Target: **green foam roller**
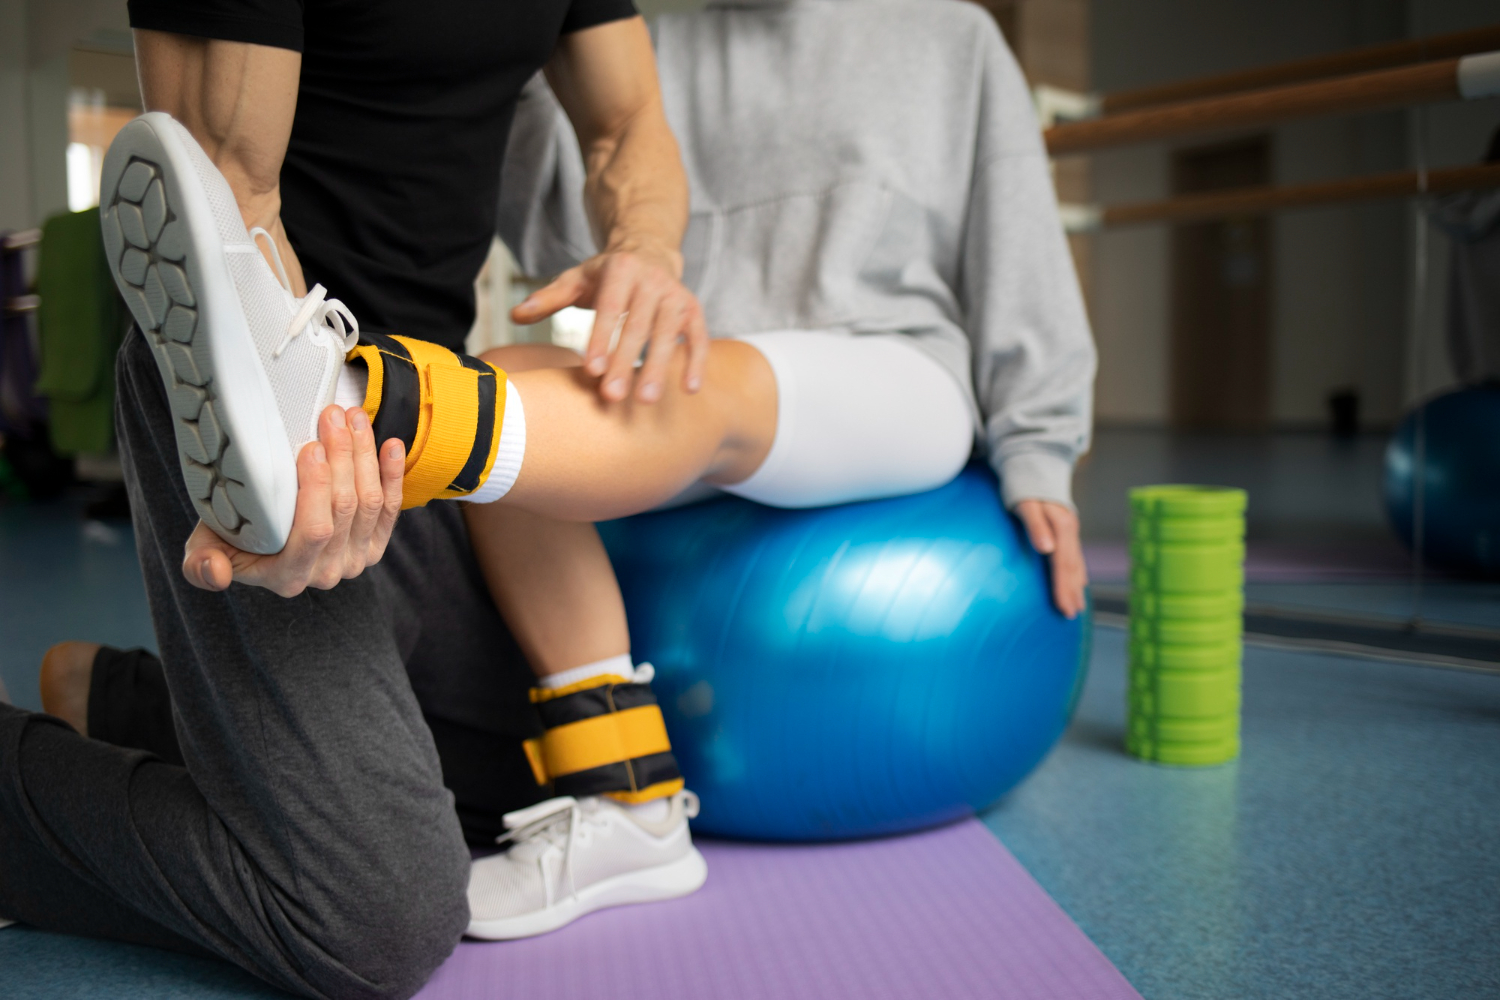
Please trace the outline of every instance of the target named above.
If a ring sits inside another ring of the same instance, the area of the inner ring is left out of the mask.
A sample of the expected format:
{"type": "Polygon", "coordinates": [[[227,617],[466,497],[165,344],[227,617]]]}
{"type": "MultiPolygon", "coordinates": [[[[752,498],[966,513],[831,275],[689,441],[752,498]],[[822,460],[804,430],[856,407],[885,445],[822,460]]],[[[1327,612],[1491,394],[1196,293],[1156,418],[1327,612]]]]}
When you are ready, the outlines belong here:
{"type": "Polygon", "coordinates": [[[1192,742],[1181,743],[1137,737],[1127,737],[1127,750],[1136,756],[1158,763],[1181,766],[1210,766],[1230,762],[1240,755],[1240,742],[1238,737],[1204,743],[1192,742]]]}
{"type": "Polygon", "coordinates": [[[1242,620],[1238,615],[1192,619],[1164,618],[1141,615],[1130,618],[1130,633],[1132,642],[1137,644],[1182,645],[1220,645],[1239,641],[1242,629],[1242,620]]]}
{"type": "MultiPolygon", "coordinates": [[[[1136,550],[1131,549],[1130,586],[1137,591],[1156,591],[1186,594],[1203,591],[1227,591],[1245,586],[1245,550],[1242,546],[1232,552],[1201,552],[1167,553],[1167,559],[1153,557],[1149,562],[1136,561],[1136,550]]],[[[1229,545],[1219,549],[1233,549],[1229,545]]]]}
{"type": "Polygon", "coordinates": [[[1238,737],[1240,721],[1237,714],[1229,713],[1215,717],[1187,719],[1183,718],[1134,716],[1130,722],[1130,732],[1138,737],[1152,740],[1180,743],[1203,742],[1215,742],[1238,737]]]}
{"type": "Polygon", "coordinates": [[[1131,523],[1131,538],[1136,541],[1178,543],[1227,543],[1242,540],[1245,532],[1243,517],[1157,519],[1137,516],[1131,523]]]}
{"type": "Polygon", "coordinates": [[[1243,518],[1247,505],[1247,494],[1243,490],[1231,488],[1182,484],[1166,484],[1132,488],[1128,494],[1132,514],[1136,517],[1161,518],[1243,518]]]}
{"type": "Polygon", "coordinates": [[[1211,644],[1173,644],[1133,641],[1129,643],[1129,659],[1132,669],[1187,671],[1212,671],[1238,668],[1242,654],[1242,643],[1235,638],[1211,644]]]}
{"type": "Polygon", "coordinates": [[[1171,593],[1137,588],[1130,593],[1129,612],[1132,618],[1139,617],[1178,620],[1238,618],[1242,615],[1244,604],[1243,592],[1237,588],[1218,592],[1194,593],[1171,593]]]}
{"type": "Polygon", "coordinates": [[[1132,753],[1155,762],[1187,766],[1217,765],[1238,756],[1244,568],[1244,516],[1248,498],[1242,490],[1186,485],[1140,487],[1131,491],[1129,686],[1126,748],[1132,753]]]}
{"type": "Polygon", "coordinates": [[[1240,542],[1220,544],[1178,544],[1133,542],[1130,547],[1132,588],[1165,592],[1220,592],[1240,589],[1243,585],[1244,543],[1240,542]]]}
{"type": "Polygon", "coordinates": [[[1238,712],[1240,701],[1240,672],[1236,669],[1194,672],[1176,671],[1132,672],[1128,698],[1131,711],[1148,716],[1167,716],[1187,719],[1212,717],[1238,712]]]}

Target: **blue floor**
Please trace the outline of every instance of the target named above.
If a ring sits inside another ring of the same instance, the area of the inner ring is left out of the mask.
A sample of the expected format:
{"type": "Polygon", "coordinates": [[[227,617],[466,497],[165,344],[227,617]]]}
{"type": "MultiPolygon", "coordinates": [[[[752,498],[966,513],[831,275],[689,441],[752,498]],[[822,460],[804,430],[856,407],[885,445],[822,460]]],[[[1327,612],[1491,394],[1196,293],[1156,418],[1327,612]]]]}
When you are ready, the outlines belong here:
{"type": "Polygon", "coordinates": [[[0,931],[0,996],[8,1000],[253,1000],[285,1000],[291,995],[269,987],[234,966],[214,960],[194,958],[136,946],[51,934],[18,925],[0,931]]]}
{"type": "MultiPolygon", "coordinates": [[[[1123,643],[1118,629],[1097,631],[1092,672],[1074,726],[1037,773],[985,817],[990,826],[1148,1000],[1175,998],[1500,998],[1500,678],[1278,650],[1246,649],[1245,753],[1238,765],[1184,771],[1138,763],[1119,751],[1123,721],[1123,643]]],[[[42,650],[64,637],[151,646],[145,602],[128,528],[82,522],[76,503],[0,509],[0,673],[18,704],[36,705],[35,670],[42,650]]],[[[0,931],[0,998],[220,998],[277,996],[229,966],[147,950],[13,928],[0,931]]]]}
{"type": "Polygon", "coordinates": [[[1031,778],[985,817],[991,828],[1148,1000],[1259,998],[1467,998],[1500,996],[1500,677],[1279,650],[1246,648],[1242,760],[1217,769],[1177,769],[1140,763],[1123,754],[1124,632],[1102,627],[1096,631],[1093,671],[1073,725],[1060,746],[1031,778]]]}
{"type": "Polygon", "coordinates": [[[77,495],[55,503],[0,504],[0,676],[14,703],[28,708],[40,708],[36,673],[42,654],[52,644],[65,639],[89,640],[122,647],[155,647],[131,529],[126,521],[88,521],[82,515],[85,499],[77,495]]]}

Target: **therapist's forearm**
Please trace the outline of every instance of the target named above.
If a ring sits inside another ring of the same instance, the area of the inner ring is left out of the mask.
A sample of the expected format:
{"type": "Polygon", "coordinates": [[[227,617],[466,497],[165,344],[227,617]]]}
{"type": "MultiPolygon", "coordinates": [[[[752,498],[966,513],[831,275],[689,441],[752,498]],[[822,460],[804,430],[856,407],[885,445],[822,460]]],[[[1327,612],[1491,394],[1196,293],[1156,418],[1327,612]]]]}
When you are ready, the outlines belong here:
{"type": "Polygon", "coordinates": [[[645,253],[666,258],[675,277],[682,276],[682,258],[679,250],[688,219],[688,186],[675,141],[658,105],[632,118],[617,136],[600,137],[584,149],[588,172],[585,193],[597,239],[603,250],[645,253]]]}
{"type": "Polygon", "coordinates": [[[681,276],[682,262],[679,250],[688,219],[688,186],[677,144],[666,119],[649,32],[639,16],[564,35],[546,69],[548,81],[575,127],[586,166],[585,198],[596,241],[603,251],[638,253],[662,262],[676,278],[681,276]]]}

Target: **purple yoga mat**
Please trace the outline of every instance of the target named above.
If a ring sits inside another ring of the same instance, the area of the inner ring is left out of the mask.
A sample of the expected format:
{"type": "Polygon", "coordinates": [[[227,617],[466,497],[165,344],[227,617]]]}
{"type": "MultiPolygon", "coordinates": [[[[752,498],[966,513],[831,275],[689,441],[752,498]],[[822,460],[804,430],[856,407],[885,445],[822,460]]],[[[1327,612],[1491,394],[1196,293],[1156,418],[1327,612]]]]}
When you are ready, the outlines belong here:
{"type": "Polygon", "coordinates": [[[757,845],[723,842],[700,843],[709,865],[708,883],[685,900],[601,911],[551,935],[509,943],[463,942],[418,996],[424,1000],[585,1000],[961,1000],[1141,1000],[1129,983],[982,824],[970,819],[945,828],[899,838],[831,845],[757,845]]]}

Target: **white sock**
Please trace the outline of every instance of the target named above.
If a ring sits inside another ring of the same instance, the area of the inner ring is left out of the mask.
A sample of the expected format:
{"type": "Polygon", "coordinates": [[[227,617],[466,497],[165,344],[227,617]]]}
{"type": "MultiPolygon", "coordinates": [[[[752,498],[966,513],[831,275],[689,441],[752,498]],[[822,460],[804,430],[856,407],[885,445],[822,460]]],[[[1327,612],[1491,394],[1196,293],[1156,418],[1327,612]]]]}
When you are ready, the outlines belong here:
{"type": "Polygon", "coordinates": [[[627,810],[633,817],[643,822],[652,823],[660,822],[666,819],[670,813],[670,797],[665,797],[638,804],[629,804],[619,803],[623,809],[627,810]]]}
{"type": "Polygon", "coordinates": [[[501,499],[512,488],[521,469],[526,443],[526,421],[520,393],[514,382],[507,379],[504,410],[501,427],[501,435],[493,465],[486,479],[473,493],[461,499],[476,503],[487,503],[501,499]]]}
{"type": "Polygon", "coordinates": [[[368,382],[368,371],[364,364],[345,364],[340,371],[335,389],[334,404],[346,409],[357,406],[362,407],[365,401],[368,382]]]}
{"type": "Polygon", "coordinates": [[[668,797],[663,799],[652,799],[648,802],[638,802],[632,805],[619,804],[619,808],[630,811],[630,815],[644,823],[659,823],[672,813],[672,798],[668,797]]]}
{"type": "Polygon", "coordinates": [[[631,679],[634,675],[634,665],[630,654],[626,653],[607,658],[544,677],[538,678],[538,686],[544,689],[553,690],[571,685],[603,675],[616,675],[631,679]]]}

